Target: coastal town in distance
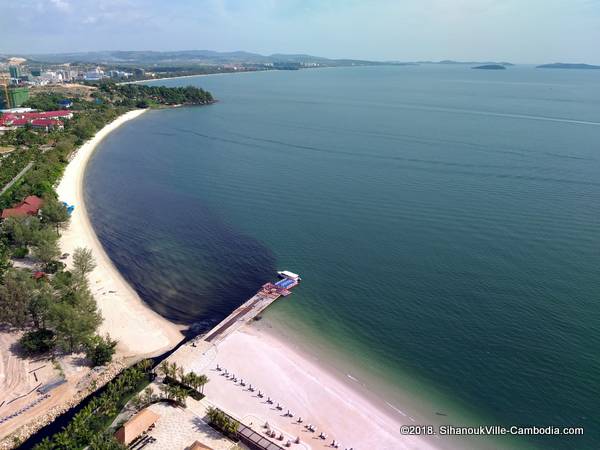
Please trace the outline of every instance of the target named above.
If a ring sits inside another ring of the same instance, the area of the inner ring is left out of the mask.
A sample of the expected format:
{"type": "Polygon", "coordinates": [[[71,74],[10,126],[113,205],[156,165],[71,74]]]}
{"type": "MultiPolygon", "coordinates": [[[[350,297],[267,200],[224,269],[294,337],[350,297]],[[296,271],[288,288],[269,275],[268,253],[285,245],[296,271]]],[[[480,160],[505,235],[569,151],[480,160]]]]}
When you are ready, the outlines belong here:
{"type": "Polygon", "coordinates": [[[595,411],[600,394],[600,312],[597,280],[600,202],[600,53],[600,4],[583,0],[546,2],[410,1],[305,2],[296,0],[171,2],[27,0],[3,6],[0,49],[0,450],[597,450],[600,446],[600,421],[595,411]]]}

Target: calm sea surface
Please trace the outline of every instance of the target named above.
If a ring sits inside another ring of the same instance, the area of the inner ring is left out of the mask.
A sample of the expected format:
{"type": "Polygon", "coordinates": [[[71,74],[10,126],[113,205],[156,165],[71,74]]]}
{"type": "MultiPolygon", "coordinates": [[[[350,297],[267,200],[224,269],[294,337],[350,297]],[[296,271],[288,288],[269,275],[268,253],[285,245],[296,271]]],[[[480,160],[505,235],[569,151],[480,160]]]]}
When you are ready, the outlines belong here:
{"type": "Polygon", "coordinates": [[[191,78],[160,82],[169,86],[193,84],[209,89],[221,101],[213,106],[152,111],[118,129],[105,140],[87,170],[86,193],[94,227],[112,259],[152,308],[171,320],[204,329],[223,318],[283,268],[302,274],[304,281],[291,298],[279,302],[265,314],[266,323],[323,355],[330,355],[342,369],[365,384],[389,393],[385,400],[401,408],[404,391],[428,400],[417,416],[460,425],[462,420],[480,424],[585,426],[585,437],[531,437],[526,445],[557,449],[600,449],[600,73],[596,71],[542,70],[518,66],[505,71],[472,70],[467,67],[421,66],[288,71],[191,78]]]}

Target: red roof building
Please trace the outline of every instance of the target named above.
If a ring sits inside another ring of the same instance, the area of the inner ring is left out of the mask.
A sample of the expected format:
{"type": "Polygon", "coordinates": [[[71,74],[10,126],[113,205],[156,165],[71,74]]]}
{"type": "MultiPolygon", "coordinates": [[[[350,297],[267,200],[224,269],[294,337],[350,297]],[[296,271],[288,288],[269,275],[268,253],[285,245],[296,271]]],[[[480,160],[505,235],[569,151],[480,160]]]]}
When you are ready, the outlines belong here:
{"type": "Polygon", "coordinates": [[[24,201],[16,205],[12,208],[4,209],[0,218],[5,219],[9,217],[18,217],[33,216],[37,215],[39,211],[43,204],[43,200],[36,196],[28,196],[24,201]]]}
{"type": "Polygon", "coordinates": [[[38,129],[43,129],[44,131],[48,131],[51,129],[57,129],[61,130],[64,129],[64,125],[60,120],[54,119],[35,119],[30,122],[32,127],[38,129]]]}
{"type": "MultiPolygon", "coordinates": [[[[57,111],[37,112],[13,113],[5,113],[0,118],[0,126],[5,127],[20,127],[30,123],[35,126],[32,122],[39,120],[46,120],[69,119],[73,118],[73,112],[62,110],[57,111]]],[[[38,128],[47,128],[48,124],[43,126],[38,126],[38,128]]],[[[55,126],[59,126],[57,123],[55,126]]],[[[62,126],[62,121],[60,125],[62,126]]]]}

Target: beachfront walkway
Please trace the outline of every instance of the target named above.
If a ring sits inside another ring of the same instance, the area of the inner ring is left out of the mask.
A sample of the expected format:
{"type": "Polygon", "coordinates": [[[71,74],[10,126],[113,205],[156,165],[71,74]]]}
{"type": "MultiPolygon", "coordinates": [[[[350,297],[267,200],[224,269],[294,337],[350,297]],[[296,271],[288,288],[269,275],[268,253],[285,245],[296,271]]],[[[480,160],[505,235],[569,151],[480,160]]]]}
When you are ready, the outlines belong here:
{"type": "Polygon", "coordinates": [[[157,440],[145,448],[165,450],[179,450],[186,449],[197,440],[215,450],[227,450],[236,448],[235,444],[218,433],[202,420],[201,416],[204,416],[204,407],[190,398],[187,399],[188,409],[177,408],[161,403],[151,405],[149,408],[161,417],[156,423],[156,427],[149,434],[157,440]],[[200,415],[193,412],[200,411],[200,415]]]}

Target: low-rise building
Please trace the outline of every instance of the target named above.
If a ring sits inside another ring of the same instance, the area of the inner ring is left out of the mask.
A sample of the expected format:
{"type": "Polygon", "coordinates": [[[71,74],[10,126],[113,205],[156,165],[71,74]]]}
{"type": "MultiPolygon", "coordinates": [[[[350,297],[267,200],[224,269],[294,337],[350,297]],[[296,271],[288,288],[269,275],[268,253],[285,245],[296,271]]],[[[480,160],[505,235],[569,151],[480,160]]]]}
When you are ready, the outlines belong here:
{"type": "Polygon", "coordinates": [[[51,130],[64,130],[64,124],[60,120],[54,119],[35,119],[30,122],[32,128],[36,129],[40,129],[47,132],[51,130]]]}
{"type": "Polygon", "coordinates": [[[127,446],[133,442],[154,425],[160,417],[160,416],[151,410],[146,408],[135,415],[116,431],[115,436],[116,440],[123,445],[127,446]]]}
{"type": "Polygon", "coordinates": [[[40,84],[59,84],[63,82],[63,77],[62,73],[53,71],[46,71],[41,73],[40,78],[40,84]]]}
{"type": "Polygon", "coordinates": [[[38,214],[40,209],[43,205],[43,200],[36,196],[28,196],[24,201],[16,205],[11,208],[4,209],[2,212],[1,218],[4,219],[11,217],[19,217],[34,216],[38,214]]]}
{"type": "Polygon", "coordinates": [[[84,80],[89,81],[99,81],[106,77],[106,76],[103,70],[98,67],[96,69],[89,71],[84,74],[84,80]]]}
{"type": "Polygon", "coordinates": [[[58,111],[34,112],[17,112],[5,113],[0,116],[0,128],[9,129],[23,127],[29,124],[34,128],[41,129],[48,131],[51,129],[63,130],[65,124],[60,120],[67,120],[73,118],[73,112],[66,110],[56,110],[58,111]]]}

